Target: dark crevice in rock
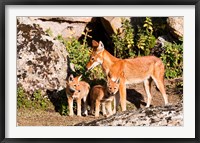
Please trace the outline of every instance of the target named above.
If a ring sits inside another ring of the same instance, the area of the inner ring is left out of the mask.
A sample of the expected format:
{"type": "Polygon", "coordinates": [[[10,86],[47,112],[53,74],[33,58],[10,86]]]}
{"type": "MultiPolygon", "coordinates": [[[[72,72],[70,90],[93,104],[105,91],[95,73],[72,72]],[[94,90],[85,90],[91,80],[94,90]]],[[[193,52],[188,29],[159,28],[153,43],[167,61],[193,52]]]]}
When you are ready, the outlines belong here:
{"type": "Polygon", "coordinates": [[[70,24],[75,23],[86,23],[88,22],[80,21],[75,21],[69,20],[58,18],[48,18],[50,19],[39,18],[39,20],[44,21],[49,21],[61,23],[65,23],[65,22],[70,24]]]}

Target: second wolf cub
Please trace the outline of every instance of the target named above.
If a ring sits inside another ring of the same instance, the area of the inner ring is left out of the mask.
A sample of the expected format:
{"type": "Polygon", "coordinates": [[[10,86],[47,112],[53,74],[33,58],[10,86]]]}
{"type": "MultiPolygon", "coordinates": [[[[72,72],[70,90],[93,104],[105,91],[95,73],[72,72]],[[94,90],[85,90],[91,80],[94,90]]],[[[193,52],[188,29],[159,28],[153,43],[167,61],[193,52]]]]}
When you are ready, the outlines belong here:
{"type": "Polygon", "coordinates": [[[97,85],[93,87],[90,93],[90,97],[91,107],[90,112],[91,114],[94,110],[95,107],[95,117],[99,117],[100,108],[100,104],[102,104],[102,109],[103,115],[107,117],[112,115],[113,114],[112,107],[112,101],[114,100],[114,96],[118,93],[119,87],[119,79],[115,80],[117,81],[112,81],[108,76],[107,79],[107,85],[105,86],[97,85]],[[107,115],[106,111],[107,109],[108,113],[107,115]]]}

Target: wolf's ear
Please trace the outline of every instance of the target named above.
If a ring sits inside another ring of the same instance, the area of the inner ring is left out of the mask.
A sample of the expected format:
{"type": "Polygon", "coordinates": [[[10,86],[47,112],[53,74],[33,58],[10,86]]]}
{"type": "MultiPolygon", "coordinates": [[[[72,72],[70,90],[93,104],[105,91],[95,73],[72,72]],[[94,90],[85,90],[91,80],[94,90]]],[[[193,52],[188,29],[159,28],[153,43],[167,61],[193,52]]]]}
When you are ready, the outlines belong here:
{"type": "Polygon", "coordinates": [[[99,41],[98,47],[97,48],[97,52],[100,52],[104,50],[104,45],[102,41],[99,41]]]}
{"type": "Polygon", "coordinates": [[[78,78],[78,80],[79,82],[82,76],[82,73],[78,78]]]}
{"type": "Polygon", "coordinates": [[[68,79],[69,82],[74,80],[74,78],[72,74],[71,73],[68,79]]]}
{"type": "Polygon", "coordinates": [[[69,64],[69,69],[73,71],[74,72],[76,72],[75,67],[76,66],[72,63],[69,64]]]}
{"type": "Polygon", "coordinates": [[[92,41],[92,47],[96,48],[100,45],[99,44],[97,41],[93,40],[92,41]]]}
{"type": "Polygon", "coordinates": [[[119,78],[114,82],[118,84],[120,83],[120,78],[119,78]]]}
{"type": "Polygon", "coordinates": [[[109,75],[107,75],[105,81],[108,83],[110,79],[109,75]]]}

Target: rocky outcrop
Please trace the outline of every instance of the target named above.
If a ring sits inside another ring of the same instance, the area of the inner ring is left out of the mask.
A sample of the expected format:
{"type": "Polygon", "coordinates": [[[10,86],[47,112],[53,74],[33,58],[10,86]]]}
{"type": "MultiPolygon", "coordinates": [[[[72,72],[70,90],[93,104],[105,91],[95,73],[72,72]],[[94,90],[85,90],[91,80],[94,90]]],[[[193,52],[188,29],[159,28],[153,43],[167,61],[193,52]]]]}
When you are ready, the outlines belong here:
{"type": "Polygon", "coordinates": [[[29,20],[17,19],[17,85],[22,86],[25,91],[31,95],[35,91],[40,89],[44,95],[46,92],[46,90],[57,90],[61,89],[65,87],[65,81],[67,74],[68,63],[67,56],[68,54],[64,45],[58,41],[46,35],[42,28],[29,20]]]}
{"type": "MultiPolygon", "coordinates": [[[[101,20],[102,24],[107,32],[110,36],[114,33],[118,33],[116,32],[121,29],[122,25],[122,19],[121,17],[113,17],[109,16],[111,17],[102,17],[101,20]]],[[[129,20],[130,22],[130,17],[123,17],[123,18],[129,20]]]]}
{"type": "Polygon", "coordinates": [[[105,118],[97,120],[87,123],[81,123],[74,125],[77,126],[183,126],[183,107],[182,103],[177,103],[179,104],[169,106],[161,107],[153,107],[141,109],[139,109],[135,111],[127,111],[122,113],[118,113],[108,118],[105,118]]]}
{"type": "MultiPolygon", "coordinates": [[[[23,85],[26,91],[32,91],[36,89],[59,89],[65,86],[63,79],[66,77],[68,64],[67,57],[67,53],[65,48],[63,44],[56,40],[55,40],[58,35],[62,35],[63,38],[66,39],[73,37],[80,40],[81,36],[84,40],[84,35],[82,34],[87,27],[92,30],[89,34],[93,38],[88,38],[89,40],[93,39],[102,41],[108,49],[112,55],[113,49],[113,44],[112,40],[110,36],[118,30],[116,29],[120,29],[122,25],[122,21],[121,17],[62,17],[17,17],[17,80],[19,85],[23,85]]],[[[170,28],[172,32],[180,36],[183,36],[183,17],[168,17],[168,23],[170,28]]],[[[132,25],[136,25],[143,22],[145,18],[125,17],[131,21],[132,25]]],[[[92,43],[88,40],[88,44],[92,43]]],[[[162,42],[159,43],[162,47],[162,42]]],[[[161,48],[156,48],[160,50],[161,48]]],[[[156,53],[161,53],[160,51],[156,53]]]]}
{"type": "Polygon", "coordinates": [[[63,38],[66,39],[73,37],[77,39],[81,36],[87,24],[91,21],[92,17],[20,17],[18,18],[20,22],[27,23],[27,24],[34,23],[40,25],[40,26],[43,30],[44,31],[48,31],[49,35],[54,38],[58,36],[58,35],[62,35],[63,38]]]}
{"type": "Polygon", "coordinates": [[[179,38],[183,38],[184,30],[184,17],[168,17],[167,21],[168,25],[169,28],[171,33],[176,37],[179,38]]]}

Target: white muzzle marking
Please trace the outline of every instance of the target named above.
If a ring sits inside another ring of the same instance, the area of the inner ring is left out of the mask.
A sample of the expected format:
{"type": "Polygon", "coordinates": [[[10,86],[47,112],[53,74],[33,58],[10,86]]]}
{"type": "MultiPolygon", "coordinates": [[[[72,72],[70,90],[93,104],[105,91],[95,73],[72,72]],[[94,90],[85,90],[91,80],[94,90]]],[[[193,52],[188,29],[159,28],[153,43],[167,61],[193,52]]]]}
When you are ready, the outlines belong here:
{"type": "Polygon", "coordinates": [[[87,70],[92,70],[92,69],[100,64],[102,64],[102,61],[98,58],[97,57],[97,61],[93,63],[89,69],[87,70]]]}

